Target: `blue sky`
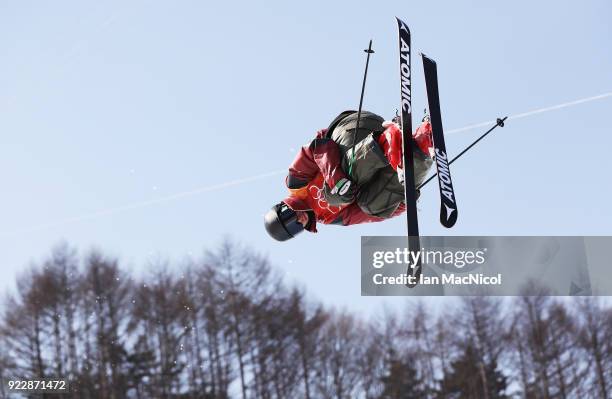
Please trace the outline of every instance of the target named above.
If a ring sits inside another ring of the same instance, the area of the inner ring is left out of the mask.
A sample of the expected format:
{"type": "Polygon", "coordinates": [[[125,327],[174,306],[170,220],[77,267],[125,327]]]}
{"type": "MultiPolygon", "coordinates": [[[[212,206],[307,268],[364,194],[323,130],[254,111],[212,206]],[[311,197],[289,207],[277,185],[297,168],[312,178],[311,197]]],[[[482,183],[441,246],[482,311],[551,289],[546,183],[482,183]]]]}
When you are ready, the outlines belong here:
{"type": "MultiPolygon", "coordinates": [[[[229,236],[265,253],[289,277],[325,303],[369,310],[400,299],[359,298],[359,244],[361,235],[401,235],[405,230],[403,219],[353,228],[322,227],[318,235],[302,236],[293,242],[277,243],[269,239],[262,228],[262,214],[285,194],[282,174],[176,199],[76,221],[81,216],[285,169],[301,145],[342,110],[357,107],[368,39],[375,40],[363,108],[391,117],[400,103],[395,15],[402,17],[412,29],[414,48],[437,60],[444,127],[450,129],[612,91],[611,4],[603,0],[583,2],[550,1],[505,3],[481,1],[449,2],[310,2],[306,3],[200,2],[1,2],[0,9],[0,180],[3,189],[0,198],[0,290],[12,287],[15,275],[30,262],[42,259],[59,240],[66,240],[84,251],[96,246],[117,256],[128,266],[143,272],[148,261],[161,257],[178,263],[190,253],[196,256],[229,236]]],[[[607,201],[612,193],[609,183],[612,97],[509,122],[452,167],[460,214],[456,227],[450,232],[438,224],[438,193],[433,184],[424,190],[419,206],[421,232],[427,235],[610,235],[612,220],[607,201]]],[[[420,60],[414,55],[413,104],[417,121],[426,102],[420,60]]],[[[478,129],[447,135],[447,149],[452,156],[483,131],[478,129]]]]}

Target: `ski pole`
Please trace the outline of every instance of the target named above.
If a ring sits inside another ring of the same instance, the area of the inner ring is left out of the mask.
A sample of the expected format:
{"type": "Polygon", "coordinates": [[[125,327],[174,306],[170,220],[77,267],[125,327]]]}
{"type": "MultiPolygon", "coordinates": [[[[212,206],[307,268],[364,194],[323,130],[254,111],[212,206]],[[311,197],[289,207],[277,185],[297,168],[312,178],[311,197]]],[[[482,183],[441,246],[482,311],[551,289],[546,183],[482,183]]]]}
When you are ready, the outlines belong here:
{"type": "Polygon", "coordinates": [[[372,50],[372,41],[370,38],[368,49],[364,50],[367,54],[365,70],[363,78],[360,99],[357,118],[356,127],[353,135],[353,139],[352,158],[350,163],[348,173],[351,177],[352,168],[354,160],[355,154],[355,145],[356,135],[359,128],[361,111],[362,111],[362,106],[368,69],[369,64],[370,54],[374,53],[374,50],[372,50]]]}
{"type": "MultiPolygon", "coordinates": [[[[500,127],[504,127],[504,123],[507,118],[507,116],[503,118],[497,118],[496,124],[487,131],[476,140],[463,150],[448,163],[449,165],[451,164],[474,146],[481,140],[499,126],[500,127]]],[[[437,173],[431,176],[417,188],[420,189],[423,187],[437,175],[437,173]]]]}

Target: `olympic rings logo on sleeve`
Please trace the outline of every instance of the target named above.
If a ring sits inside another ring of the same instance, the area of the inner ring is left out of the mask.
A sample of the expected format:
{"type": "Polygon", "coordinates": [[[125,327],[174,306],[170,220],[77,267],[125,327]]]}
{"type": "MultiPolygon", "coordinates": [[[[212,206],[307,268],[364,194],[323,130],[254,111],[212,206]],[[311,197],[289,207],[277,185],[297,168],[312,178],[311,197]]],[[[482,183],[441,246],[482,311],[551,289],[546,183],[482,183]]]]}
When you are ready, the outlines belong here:
{"type": "Polygon", "coordinates": [[[309,193],[313,199],[315,199],[319,208],[327,210],[331,213],[335,214],[339,212],[341,208],[336,206],[329,205],[329,204],[325,199],[322,187],[317,186],[313,184],[309,187],[309,193]]]}

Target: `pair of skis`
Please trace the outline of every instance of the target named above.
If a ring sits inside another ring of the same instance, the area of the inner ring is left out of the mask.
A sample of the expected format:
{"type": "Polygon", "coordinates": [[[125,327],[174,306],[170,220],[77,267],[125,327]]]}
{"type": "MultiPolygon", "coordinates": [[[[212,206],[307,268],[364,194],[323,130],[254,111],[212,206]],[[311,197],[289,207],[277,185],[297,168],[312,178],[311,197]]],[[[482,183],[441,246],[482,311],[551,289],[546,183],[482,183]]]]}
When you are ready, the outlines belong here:
{"type": "MultiPolygon", "coordinates": [[[[411,62],[411,39],[410,30],[404,22],[397,18],[399,37],[399,59],[401,87],[401,125],[403,140],[404,185],[409,249],[413,254],[412,259],[416,259],[415,263],[409,266],[407,273],[409,277],[408,286],[413,288],[417,284],[422,271],[421,256],[416,255],[421,252],[416,203],[417,191],[414,173],[414,159],[413,152],[417,147],[412,136],[412,111],[411,96],[412,92],[411,81],[412,77],[411,62]]],[[[441,116],[437,76],[437,68],[434,60],[422,54],[430,118],[434,148],[434,158],[436,163],[441,202],[440,213],[440,221],[443,226],[450,228],[456,223],[458,214],[456,202],[445,144],[441,116]]]]}
{"type": "MultiPolygon", "coordinates": [[[[414,152],[417,147],[412,136],[412,98],[411,39],[410,30],[404,22],[397,18],[399,38],[399,62],[400,72],[401,112],[400,119],[403,141],[404,186],[408,236],[408,246],[415,264],[410,264],[407,271],[408,279],[407,287],[413,287],[417,285],[422,271],[420,240],[416,202],[417,196],[417,189],[421,188],[437,175],[440,194],[440,223],[449,229],[455,225],[458,215],[458,210],[450,170],[450,165],[496,128],[504,126],[504,122],[508,117],[498,118],[496,124],[451,160],[449,161],[446,150],[441,116],[436,62],[432,59],[421,53],[424,70],[430,120],[432,127],[432,136],[437,173],[429,178],[417,188],[414,173],[414,152]]],[[[358,129],[364,93],[370,55],[374,53],[371,40],[369,47],[364,51],[368,54],[367,58],[360,99],[357,123],[358,129]]]]}

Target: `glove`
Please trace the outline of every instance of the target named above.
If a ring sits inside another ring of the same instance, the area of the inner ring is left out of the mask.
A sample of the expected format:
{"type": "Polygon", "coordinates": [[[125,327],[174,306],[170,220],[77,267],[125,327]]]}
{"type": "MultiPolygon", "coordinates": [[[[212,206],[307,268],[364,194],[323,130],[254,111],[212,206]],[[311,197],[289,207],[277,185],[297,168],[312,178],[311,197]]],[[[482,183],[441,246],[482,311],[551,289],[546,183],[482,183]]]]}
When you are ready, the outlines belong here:
{"type": "Polygon", "coordinates": [[[354,202],[355,198],[357,194],[357,186],[353,182],[346,178],[342,178],[342,179],[338,181],[334,187],[329,189],[326,183],[325,187],[326,191],[330,194],[325,196],[329,204],[337,206],[342,205],[348,204],[354,202]]]}
{"type": "Polygon", "coordinates": [[[345,195],[349,190],[351,186],[351,182],[350,180],[346,178],[341,178],[337,183],[333,189],[331,190],[331,194],[345,195]]]}
{"type": "Polygon", "coordinates": [[[394,120],[391,121],[387,120],[382,123],[382,127],[386,129],[387,128],[390,126],[394,125],[397,130],[399,131],[401,130],[400,128],[399,121],[396,121],[394,117],[394,120]]]}
{"type": "MultiPolygon", "coordinates": [[[[386,121],[381,124],[386,129],[379,138],[379,144],[385,153],[390,163],[393,168],[402,167],[402,133],[398,124],[393,121],[386,121]]],[[[429,120],[425,120],[416,130],[413,134],[414,140],[421,151],[426,155],[433,157],[433,149],[432,128],[429,120]]]]}
{"type": "Polygon", "coordinates": [[[425,120],[417,129],[413,135],[414,139],[416,142],[419,148],[423,153],[432,157],[434,153],[433,148],[432,132],[432,128],[431,124],[429,120],[425,120]]]}
{"type": "Polygon", "coordinates": [[[395,170],[402,165],[402,134],[398,124],[391,121],[385,121],[382,125],[386,130],[378,137],[378,142],[390,164],[395,170]]]}

